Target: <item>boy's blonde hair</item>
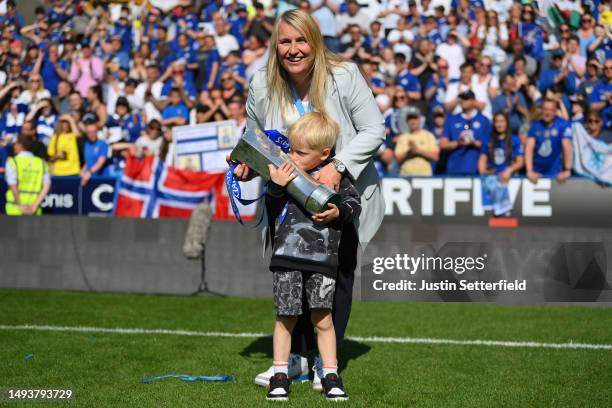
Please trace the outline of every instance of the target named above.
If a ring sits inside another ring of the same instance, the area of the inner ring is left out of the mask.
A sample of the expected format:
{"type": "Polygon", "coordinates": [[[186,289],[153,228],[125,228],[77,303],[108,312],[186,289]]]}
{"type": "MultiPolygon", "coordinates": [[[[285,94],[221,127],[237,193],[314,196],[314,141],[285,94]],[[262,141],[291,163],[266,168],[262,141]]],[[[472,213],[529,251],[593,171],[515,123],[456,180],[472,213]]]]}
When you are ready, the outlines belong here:
{"type": "Polygon", "coordinates": [[[309,112],[296,121],[288,130],[288,139],[291,146],[303,146],[321,152],[326,148],[333,149],[340,132],[340,128],[338,123],[325,114],[318,112],[309,112]]]}

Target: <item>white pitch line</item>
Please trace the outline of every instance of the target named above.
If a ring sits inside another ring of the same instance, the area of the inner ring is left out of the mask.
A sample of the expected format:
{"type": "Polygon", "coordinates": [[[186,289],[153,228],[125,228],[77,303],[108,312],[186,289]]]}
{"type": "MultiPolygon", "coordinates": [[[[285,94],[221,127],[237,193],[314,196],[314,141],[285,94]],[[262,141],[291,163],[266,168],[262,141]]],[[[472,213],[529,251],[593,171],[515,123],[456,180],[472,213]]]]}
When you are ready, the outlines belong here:
{"type": "MultiPolygon", "coordinates": [[[[571,349],[612,350],[612,344],[567,343],[557,343],[506,341],[484,340],[461,340],[433,338],[389,337],[378,337],[346,336],[348,340],[367,343],[426,344],[477,346],[504,347],[518,348],[516,347],[536,348],[571,349]]],[[[21,325],[8,325],[0,324],[0,330],[23,330],[69,332],[99,333],[134,334],[154,334],[207,337],[255,338],[270,337],[269,333],[254,333],[244,332],[240,333],[220,332],[209,332],[174,329],[117,328],[90,327],[84,326],[60,326],[27,324],[21,325]]]]}

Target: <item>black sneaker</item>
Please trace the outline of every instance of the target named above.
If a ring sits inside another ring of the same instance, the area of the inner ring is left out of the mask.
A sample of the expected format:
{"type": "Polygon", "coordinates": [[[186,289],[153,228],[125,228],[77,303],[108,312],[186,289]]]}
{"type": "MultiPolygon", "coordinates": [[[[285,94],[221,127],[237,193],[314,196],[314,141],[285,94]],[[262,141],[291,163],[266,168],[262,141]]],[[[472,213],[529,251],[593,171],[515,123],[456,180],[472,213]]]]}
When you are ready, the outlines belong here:
{"type": "Polygon", "coordinates": [[[274,401],[287,401],[288,397],[290,382],[286,374],[282,373],[278,373],[270,378],[270,386],[269,391],[267,395],[267,400],[274,401]]]}
{"type": "Polygon", "coordinates": [[[330,401],[343,401],[348,400],[348,395],[344,392],[341,378],[337,374],[329,373],[325,377],[321,379],[321,382],[326,399],[330,401]]]}

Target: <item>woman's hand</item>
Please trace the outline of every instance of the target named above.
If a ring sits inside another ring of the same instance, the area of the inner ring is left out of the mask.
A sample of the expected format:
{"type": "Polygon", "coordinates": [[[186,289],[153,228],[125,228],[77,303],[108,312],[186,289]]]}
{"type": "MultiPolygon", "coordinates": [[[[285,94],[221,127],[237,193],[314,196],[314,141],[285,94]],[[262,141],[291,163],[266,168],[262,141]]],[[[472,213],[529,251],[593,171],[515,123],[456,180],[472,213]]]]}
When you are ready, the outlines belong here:
{"type": "MultiPolygon", "coordinates": [[[[245,164],[241,163],[236,166],[233,173],[240,181],[249,181],[254,178],[258,176],[257,172],[256,172],[251,169],[245,164]]],[[[226,161],[229,167],[233,164],[230,158],[230,155],[226,155],[226,161]]]]}
{"type": "Polygon", "coordinates": [[[268,168],[270,173],[270,177],[273,182],[278,185],[284,187],[292,181],[297,175],[294,171],[296,167],[291,162],[287,161],[277,168],[272,164],[268,164],[268,168]]]}
{"type": "Polygon", "coordinates": [[[536,172],[532,171],[528,171],[527,174],[528,179],[534,184],[537,184],[539,180],[540,174],[536,172]]]}
{"type": "Polygon", "coordinates": [[[319,222],[324,224],[328,224],[338,218],[340,214],[337,206],[329,202],[328,204],[329,209],[323,212],[319,213],[313,215],[312,218],[315,222],[319,222]]]}
{"type": "Polygon", "coordinates": [[[571,171],[569,170],[562,170],[557,176],[557,181],[560,183],[562,183],[566,181],[571,175],[571,171]]]}
{"type": "Polygon", "coordinates": [[[502,184],[507,184],[509,181],[512,175],[512,172],[510,168],[509,167],[507,168],[499,174],[499,179],[502,184]]]}
{"type": "Polygon", "coordinates": [[[342,177],[342,174],[338,172],[334,164],[333,163],[329,163],[320,170],[319,173],[314,176],[315,179],[324,184],[325,184],[337,192],[339,189],[340,182],[342,177]]]}

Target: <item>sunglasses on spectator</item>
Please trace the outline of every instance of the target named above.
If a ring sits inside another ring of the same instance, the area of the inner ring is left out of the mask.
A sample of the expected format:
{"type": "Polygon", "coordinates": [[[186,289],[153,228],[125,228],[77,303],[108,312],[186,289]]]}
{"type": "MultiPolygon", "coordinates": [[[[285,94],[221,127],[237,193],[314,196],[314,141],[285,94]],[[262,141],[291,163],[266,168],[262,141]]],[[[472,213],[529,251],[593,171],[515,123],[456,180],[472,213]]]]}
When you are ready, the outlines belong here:
{"type": "Polygon", "coordinates": [[[221,81],[228,81],[234,79],[231,77],[223,77],[222,76],[221,81]]]}
{"type": "Polygon", "coordinates": [[[560,33],[568,33],[569,31],[569,29],[560,29],[560,33]]]}
{"type": "Polygon", "coordinates": [[[30,79],[30,82],[33,83],[40,83],[40,79],[30,79]]]}
{"type": "Polygon", "coordinates": [[[448,69],[448,66],[446,65],[438,65],[438,68],[441,69],[448,69]]]}
{"type": "Polygon", "coordinates": [[[405,100],[407,99],[405,95],[399,95],[401,96],[397,96],[396,95],[395,100],[405,100]]]}
{"type": "Polygon", "coordinates": [[[612,66],[605,66],[604,68],[605,70],[610,69],[612,69],[612,66]]]}
{"type": "Polygon", "coordinates": [[[587,120],[587,123],[601,123],[602,121],[598,119],[591,119],[587,120]]]}

